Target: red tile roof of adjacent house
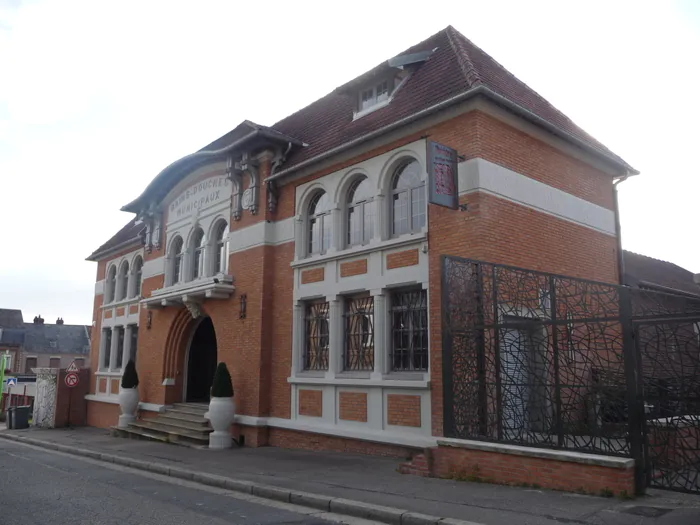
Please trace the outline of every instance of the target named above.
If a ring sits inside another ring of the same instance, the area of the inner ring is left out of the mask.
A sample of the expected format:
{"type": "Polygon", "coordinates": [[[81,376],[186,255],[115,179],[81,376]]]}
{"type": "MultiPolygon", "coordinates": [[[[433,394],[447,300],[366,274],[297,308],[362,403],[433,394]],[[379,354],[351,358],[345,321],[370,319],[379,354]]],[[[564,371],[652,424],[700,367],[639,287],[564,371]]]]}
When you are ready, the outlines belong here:
{"type": "Polygon", "coordinates": [[[657,259],[629,251],[623,250],[625,283],[631,286],[646,287],[650,284],[669,289],[700,295],[700,286],[695,284],[693,273],[673,263],[657,259]]]}
{"type": "Polygon", "coordinates": [[[140,232],[144,229],[144,225],[142,223],[138,222],[136,217],[134,217],[121,229],[105,243],[93,252],[86,260],[96,260],[100,258],[100,255],[111,251],[117,248],[121,245],[135,244],[139,237],[140,232]]]}
{"type": "MultiPolygon", "coordinates": [[[[422,52],[432,52],[427,60],[411,67],[410,75],[394,94],[389,104],[353,121],[353,116],[357,95],[349,86],[356,88],[360,83],[390,69],[387,61],[315,102],[269,127],[262,126],[246,121],[199,151],[204,152],[224,147],[243,135],[248,128],[261,130],[270,135],[296,141],[297,146],[288,157],[277,177],[302,166],[313,163],[318,157],[330,154],[373,133],[381,133],[386,126],[398,125],[419,114],[433,110],[437,106],[480,93],[558,134],[573,143],[605,158],[622,172],[637,173],[632,167],[579,127],[537,93],[510,73],[491,57],[452,27],[449,26],[422,42],[411,47],[398,56],[422,52]]],[[[128,237],[135,238],[138,233],[132,220],[129,224],[92,254],[91,258],[113,249],[128,237]]],[[[157,178],[172,176],[174,185],[181,174],[169,173],[167,167],[157,178]]],[[[137,203],[151,190],[147,188],[146,192],[132,204],[137,203]]]]}

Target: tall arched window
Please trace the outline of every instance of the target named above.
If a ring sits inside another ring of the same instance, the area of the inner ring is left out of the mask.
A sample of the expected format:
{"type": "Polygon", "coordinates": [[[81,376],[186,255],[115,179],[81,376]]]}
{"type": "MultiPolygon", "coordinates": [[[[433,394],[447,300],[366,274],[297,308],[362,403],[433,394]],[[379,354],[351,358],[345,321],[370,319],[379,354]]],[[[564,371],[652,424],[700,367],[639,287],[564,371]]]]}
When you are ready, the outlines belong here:
{"type": "Polygon", "coordinates": [[[392,235],[397,236],[405,233],[418,232],[425,224],[426,217],[425,188],[425,182],[421,179],[420,166],[418,162],[413,159],[400,165],[394,174],[392,181],[392,235]]]}
{"type": "Polygon", "coordinates": [[[228,227],[227,223],[224,221],[219,221],[216,225],[213,231],[212,247],[214,268],[213,269],[213,274],[223,273],[227,272],[228,251],[227,247],[228,227]]]}
{"type": "Polygon", "coordinates": [[[116,283],[116,266],[113,265],[109,268],[105,285],[105,304],[113,301],[115,297],[116,283]]]}
{"type": "Polygon", "coordinates": [[[372,237],[374,232],[375,213],[374,210],[374,193],[372,190],[371,183],[367,177],[363,177],[353,182],[349,189],[347,201],[347,242],[348,246],[368,244],[372,237]]]}
{"type": "Polygon", "coordinates": [[[127,295],[128,287],[129,265],[127,261],[124,261],[120,267],[119,271],[119,275],[117,281],[117,285],[118,291],[116,299],[121,300],[126,299],[127,295]]]}
{"type": "Polygon", "coordinates": [[[310,203],[308,211],[308,230],[309,234],[308,245],[308,249],[309,255],[316,254],[322,254],[326,252],[330,246],[331,242],[331,231],[332,227],[331,212],[331,202],[327,193],[320,191],[313,198],[310,203]]]}
{"type": "Polygon", "coordinates": [[[204,233],[201,228],[197,228],[192,236],[190,248],[192,255],[192,278],[195,279],[202,277],[204,274],[204,254],[205,248],[204,237],[204,233]]]}
{"type": "Polygon", "coordinates": [[[178,283],[181,279],[183,248],[183,239],[178,235],[171,243],[170,254],[170,266],[171,264],[170,273],[170,280],[173,285],[178,283]]]}
{"type": "Polygon", "coordinates": [[[143,262],[142,258],[139,256],[135,258],[132,269],[133,282],[132,291],[133,297],[137,297],[140,295],[141,291],[142,274],[143,262]]]}

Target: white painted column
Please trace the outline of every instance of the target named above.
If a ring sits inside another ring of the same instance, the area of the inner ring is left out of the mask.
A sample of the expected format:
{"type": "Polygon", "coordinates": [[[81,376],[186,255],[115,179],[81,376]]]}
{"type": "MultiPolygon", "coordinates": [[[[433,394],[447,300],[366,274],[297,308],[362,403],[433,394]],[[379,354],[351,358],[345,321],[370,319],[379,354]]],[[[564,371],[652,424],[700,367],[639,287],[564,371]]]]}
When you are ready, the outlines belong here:
{"type": "Polygon", "coordinates": [[[386,297],[384,289],[371,290],[371,296],[373,297],[374,319],[374,370],[371,375],[371,379],[381,380],[387,369],[387,334],[388,314],[386,306],[386,297]]]}
{"type": "Polygon", "coordinates": [[[387,217],[387,208],[385,196],[380,194],[375,197],[374,203],[375,209],[375,221],[372,242],[381,242],[382,240],[390,237],[387,225],[390,217],[387,217]]]}
{"type": "Polygon", "coordinates": [[[304,332],[305,332],[304,319],[304,307],[302,303],[296,300],[293,307],[292,331],[293,337],[292,342],[293,346],[292,351],[291,376],[296,376],[299,371],[303,370],[304,332]]]}
{"type": "Polygon", "coordinates": [[[333,295],[325,297],[329,304],[329,367],[325,377],[330,379],[334,379],[337,373],[341,372],[343,368],[344,336],[344,324],[342,296],[333,295]]]}
{"type": "Polygon", "coordinates": [[[118,345],[118,327],[114,326],[116,327],[112,327],[112,334],[110,352],[110,362],[109,371],[116,371],[116,361],[118,345]]]}
{"type": "Polygon", "coordinates": [[[294,229],[295,247],[295,251],[296,259],[301,259],[305,257],[307,248],[307,234],[304,230],[305,221],[303,220],[303,216],[299,215],[294,218],[294,229]]]}
{"type": "MultiPolygon", "coordinates": [[[[331,234],[331,245],[327,253],[332,253],[336,251],[344,249],[345,245],[342,238],[343,226],[343,221],[342,210],[337,207],[331,210],[330,219],[332,221],[331,234]]],[[[324,220],[328,220],[328,215],[324,220]]]]}
{"type": "Polygon", "coordinates": [[[180,278],[180,282],[185,282],[190,281],[193,274],[192,261],[191,259],[192,251],[188,248],[183,251],[183,253],[180,267],[181,273],[180,278]]]}

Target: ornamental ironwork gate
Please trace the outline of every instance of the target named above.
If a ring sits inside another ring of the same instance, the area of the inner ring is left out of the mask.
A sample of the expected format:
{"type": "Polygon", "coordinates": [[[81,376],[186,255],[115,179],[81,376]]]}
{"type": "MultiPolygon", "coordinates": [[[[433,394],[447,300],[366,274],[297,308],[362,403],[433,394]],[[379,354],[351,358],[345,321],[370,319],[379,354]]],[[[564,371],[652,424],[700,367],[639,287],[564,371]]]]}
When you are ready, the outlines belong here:
{"type": "Polygon", "coordinates": [[[610,284],[447,256],[442,259],[442,335],[445,432],[447,436],[636,458],[638,489],[649,486],[700,493],[700,349],[699,342],[700,298],[640,290],[610,284]]]}

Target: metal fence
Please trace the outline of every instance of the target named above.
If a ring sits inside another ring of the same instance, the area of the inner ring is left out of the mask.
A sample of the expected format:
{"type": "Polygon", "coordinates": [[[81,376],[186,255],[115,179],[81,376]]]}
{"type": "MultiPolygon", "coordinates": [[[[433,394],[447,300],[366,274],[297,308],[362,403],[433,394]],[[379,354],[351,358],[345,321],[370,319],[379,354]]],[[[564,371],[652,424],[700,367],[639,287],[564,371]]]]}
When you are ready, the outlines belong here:
{"type": "Polygon", "coordinates": [[[679,490],[700,491],[697,474],[700,463],[700,354],[698,328],[700,321],[700,299],[633,289],[621,286],[471,260],[442,257],[443,364],[445,431],[447,436],[638,458],[638,477],[648,484],[679,490]]]}

